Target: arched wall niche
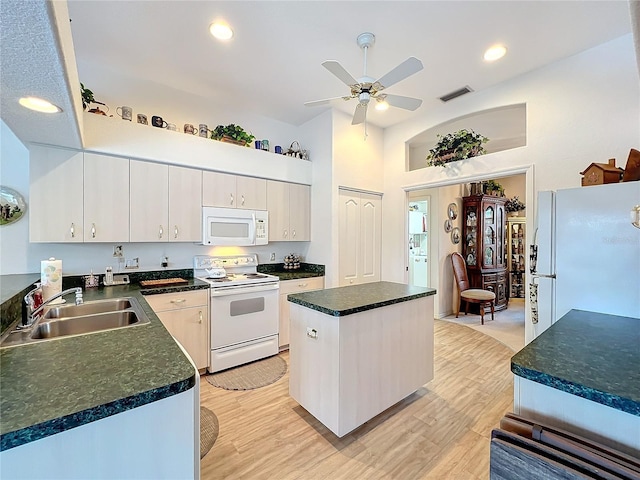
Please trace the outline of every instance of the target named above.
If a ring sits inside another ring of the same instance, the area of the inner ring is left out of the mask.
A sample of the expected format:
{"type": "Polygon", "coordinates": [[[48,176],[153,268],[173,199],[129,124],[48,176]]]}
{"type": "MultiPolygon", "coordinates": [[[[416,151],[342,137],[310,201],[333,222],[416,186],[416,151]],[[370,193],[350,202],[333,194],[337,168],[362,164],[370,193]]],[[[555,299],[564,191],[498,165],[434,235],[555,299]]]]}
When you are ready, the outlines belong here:
{"type": "Polygon", "coordinates": [[[408,151],[407,167],[409,171],[426,168],[426,158],[429,150],[435,146],[438,140],[437,136],[455,132],[461,129],[470,129],[489,138],[488,142],[484,145],[487,153],[491,153],[521,147],[526,145],[526,103],[503,106],[472,113],[453,119],[430,128],[413,137],[407,141],[408,151]]]}

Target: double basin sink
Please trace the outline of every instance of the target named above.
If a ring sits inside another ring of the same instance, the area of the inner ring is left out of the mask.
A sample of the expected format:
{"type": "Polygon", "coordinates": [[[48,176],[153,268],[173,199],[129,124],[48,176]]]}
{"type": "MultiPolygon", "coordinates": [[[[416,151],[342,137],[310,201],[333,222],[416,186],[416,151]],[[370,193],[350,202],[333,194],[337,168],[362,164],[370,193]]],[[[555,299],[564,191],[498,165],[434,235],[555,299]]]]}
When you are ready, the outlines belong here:
{"type": "Polygon", "coordinates": [[[30,328],[22,330],[14,330],[0,342],[0,347],[28,344],[63,337],[75,336],[140,325],[149,323],[149,319],[141,307],[137,299],[130,296],[110,299],[90,301],[79,305],[69,305],[53,306],[30,328]]]}

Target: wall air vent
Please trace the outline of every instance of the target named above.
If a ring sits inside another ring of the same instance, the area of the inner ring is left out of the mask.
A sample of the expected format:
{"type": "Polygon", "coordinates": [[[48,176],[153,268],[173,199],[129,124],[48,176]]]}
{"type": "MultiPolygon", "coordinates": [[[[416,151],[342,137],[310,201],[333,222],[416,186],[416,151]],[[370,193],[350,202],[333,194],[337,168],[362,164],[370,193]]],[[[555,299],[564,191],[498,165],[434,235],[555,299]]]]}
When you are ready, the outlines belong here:
{"type": "Polygon", "coordinates": [[[441,97],[439,97],[441,101],[446,102],[463,95],[469,93],[473,91],[468,85],[464,87],[457,90],[447,94],[441,97]]]}

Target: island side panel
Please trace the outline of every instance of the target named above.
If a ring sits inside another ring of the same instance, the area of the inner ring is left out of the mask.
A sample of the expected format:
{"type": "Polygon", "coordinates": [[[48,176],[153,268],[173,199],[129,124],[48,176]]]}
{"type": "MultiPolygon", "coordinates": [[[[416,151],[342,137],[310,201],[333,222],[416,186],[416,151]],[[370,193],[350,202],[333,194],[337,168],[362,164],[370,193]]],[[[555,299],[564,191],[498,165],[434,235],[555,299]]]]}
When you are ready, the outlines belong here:
{"type": "Polygon", "coordinates": [[[433,295],[346,316],[340,318],[340,403],[338,436],[343,436],[414,392],[434,378],[433,295]]]}
{"type": "Polygon", "coordinates": [[[538,422],[553,426],[598,442],[636,457],[640,457],[640,417],[613,408],[518,376],[514,374],[514,413],[538,422]]]}
{"type": "Polygon", "coordinates": [[[334,433],[338,432],[339,358],[339,317],[330,316],[290,302],[290,372],[289,387],[291,397],[334,433]],[[313,338],[307,335],[307,328],[317,331],[317,337],[313,338]]]}

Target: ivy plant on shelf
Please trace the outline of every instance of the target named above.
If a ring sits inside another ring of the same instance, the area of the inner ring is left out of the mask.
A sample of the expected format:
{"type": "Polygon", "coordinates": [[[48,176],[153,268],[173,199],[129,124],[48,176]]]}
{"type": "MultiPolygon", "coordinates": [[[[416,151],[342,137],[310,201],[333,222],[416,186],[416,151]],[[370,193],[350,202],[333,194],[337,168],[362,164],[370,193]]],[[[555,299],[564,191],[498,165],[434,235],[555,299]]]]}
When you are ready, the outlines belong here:
{"type": "Polygon", "coordinates": [[[503,186],[499,183],[493,180],[488,180],[483,183],[483,190],[485,194],[502,197],[504,196],[504,190],[503,186]]]}
{"type": "Polygon", "coordinates": [[[443,135],[437,134],[439,140],[435,147],[430,150],[427,159],[427,166],[444,166],[448,163],[469,158],[486,153],[483,145],[490,140],[486,137],[476,133],[472,130],[462,129],[456,132],[443,135]]]}
{"type": "Polygon", "coordinates": [[[212,131],[211,136],[212,139],[236,144],[244,146],[249,146],[255,138],[252,134],[248,133],[240,126],[233,124],[226,125],[228,126],[219,125],[212,131]]]}

